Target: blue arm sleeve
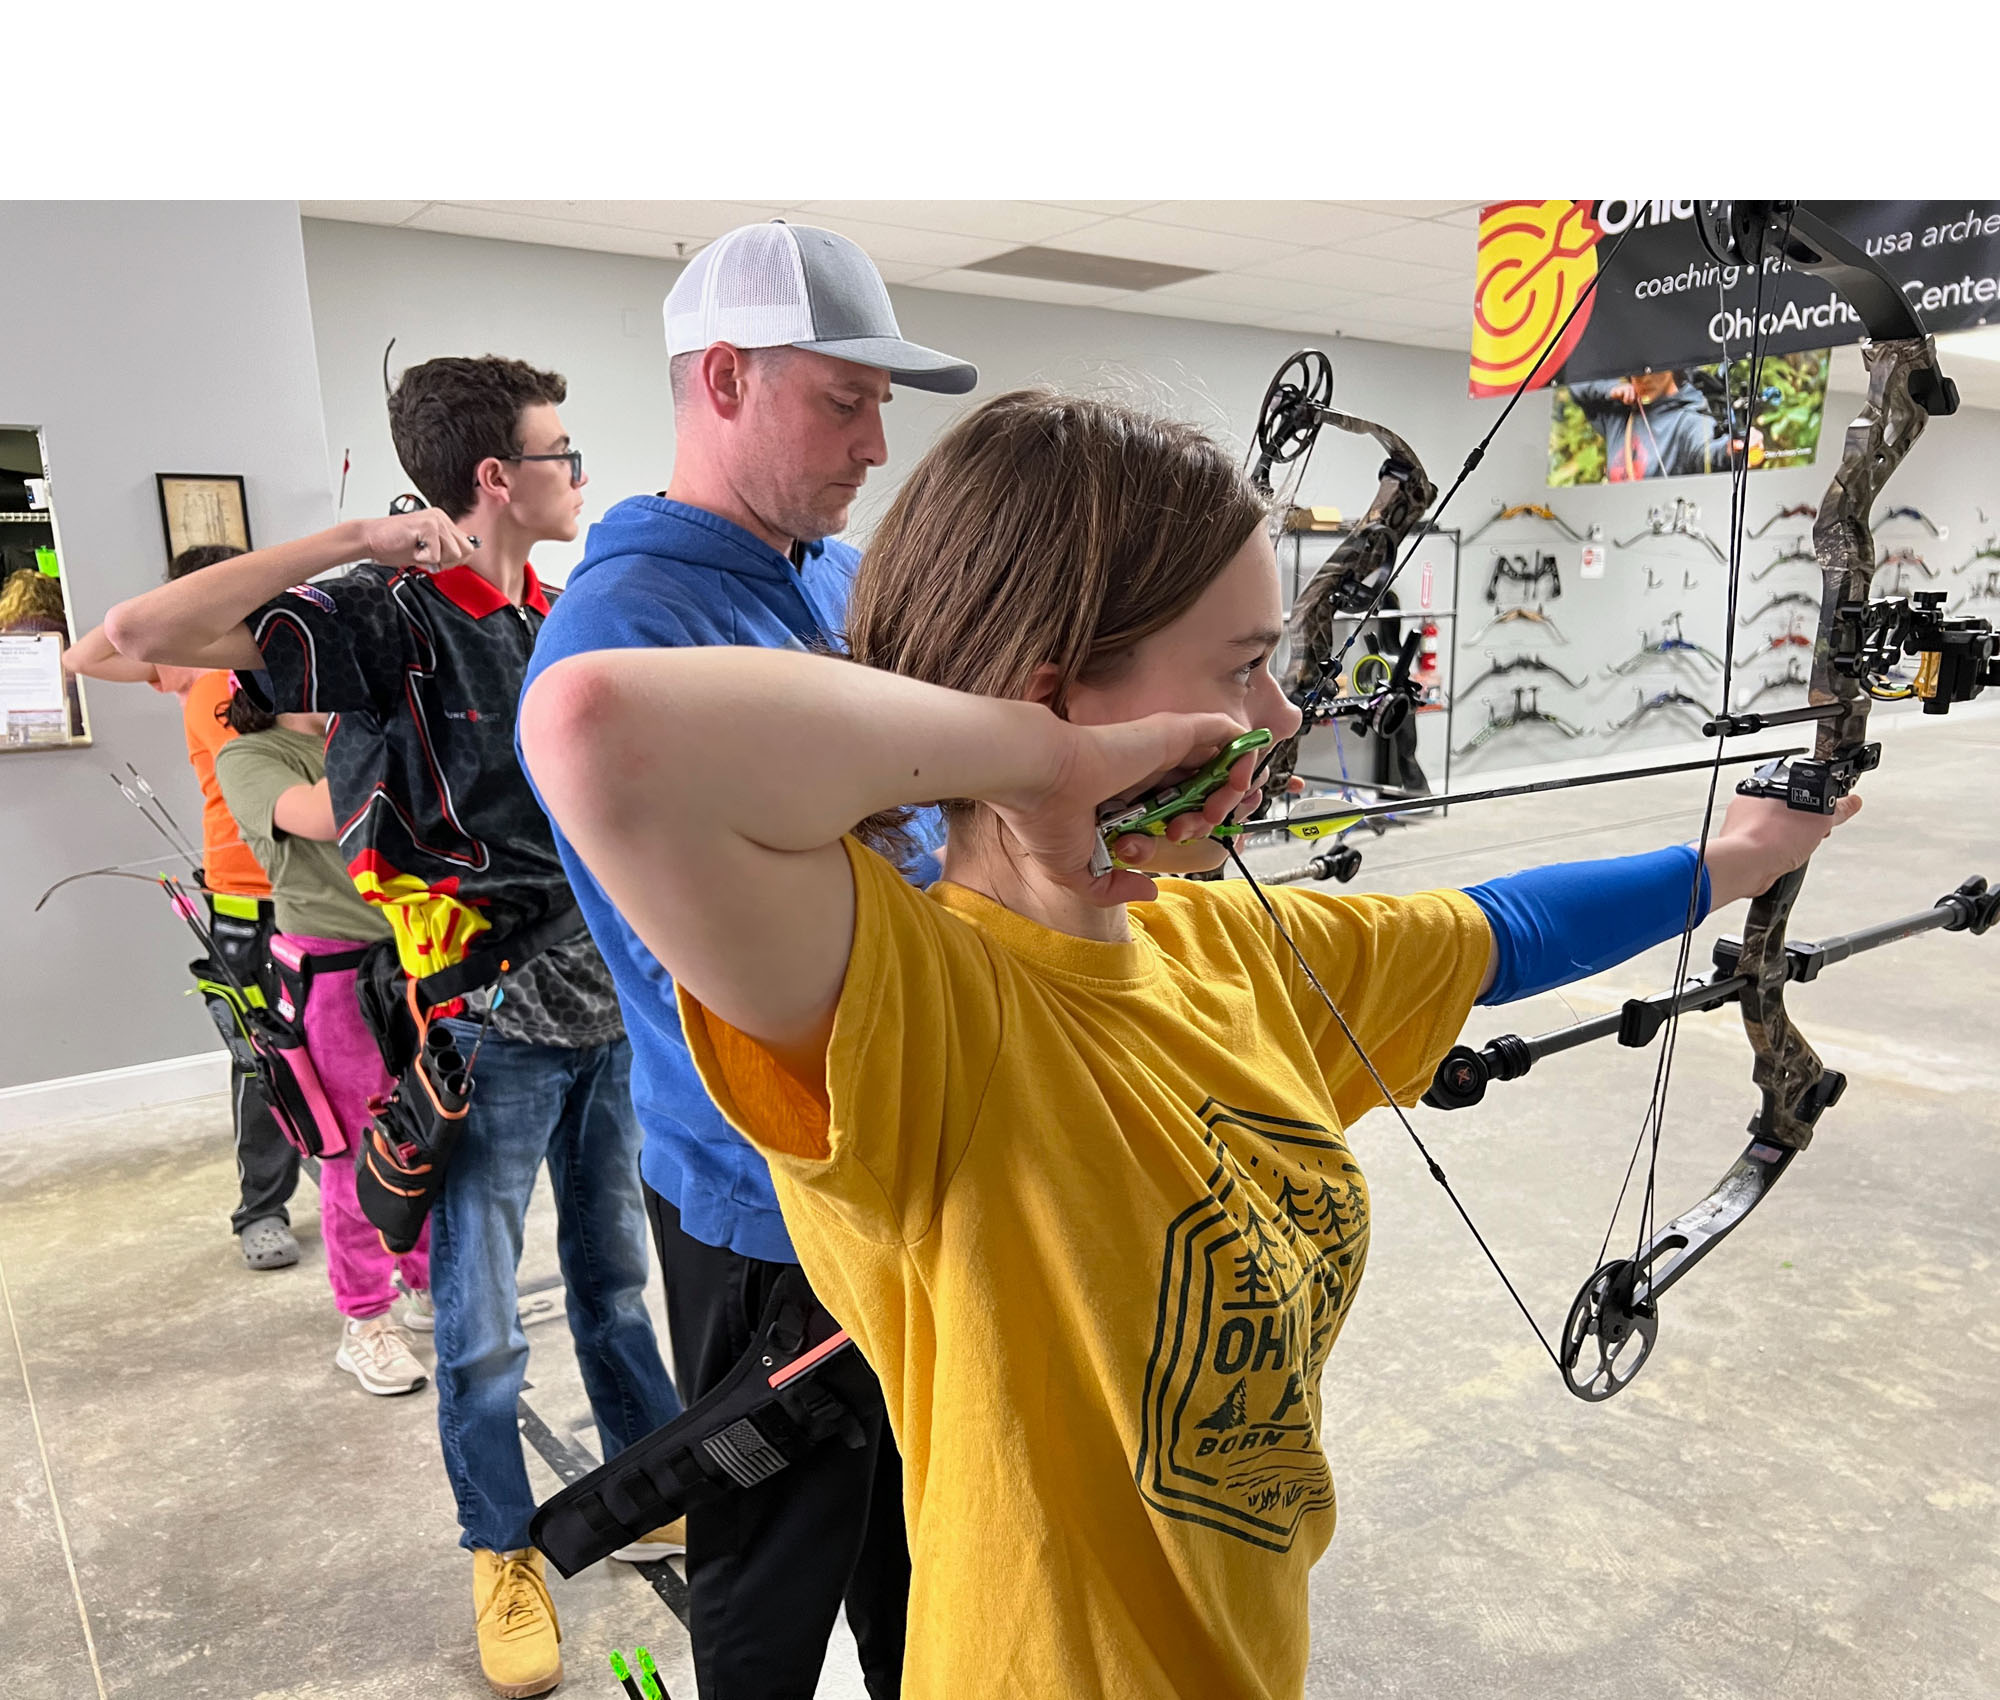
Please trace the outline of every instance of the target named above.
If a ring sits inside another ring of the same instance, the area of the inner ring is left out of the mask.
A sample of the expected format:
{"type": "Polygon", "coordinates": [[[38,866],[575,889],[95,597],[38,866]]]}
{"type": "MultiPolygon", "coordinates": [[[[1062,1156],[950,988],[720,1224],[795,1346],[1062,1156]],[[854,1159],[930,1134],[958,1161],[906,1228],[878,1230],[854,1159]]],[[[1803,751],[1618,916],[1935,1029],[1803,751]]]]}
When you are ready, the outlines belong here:
{"type": "MultiPolygon", "coordinates": [[[[1490,922],[1495,940],[1495,978],[1480,1004],[1506,1003],[1589,976],[1680,934],[1686,923],[1690,886],[1699,865],[1694,848],[1683,845],[1634,856],[1532,869],[1466,889],[1490,922]]],[[[1707,870],[1702,868],[1696,920],[1706,919],[1712,897],[1707,870]]]]}

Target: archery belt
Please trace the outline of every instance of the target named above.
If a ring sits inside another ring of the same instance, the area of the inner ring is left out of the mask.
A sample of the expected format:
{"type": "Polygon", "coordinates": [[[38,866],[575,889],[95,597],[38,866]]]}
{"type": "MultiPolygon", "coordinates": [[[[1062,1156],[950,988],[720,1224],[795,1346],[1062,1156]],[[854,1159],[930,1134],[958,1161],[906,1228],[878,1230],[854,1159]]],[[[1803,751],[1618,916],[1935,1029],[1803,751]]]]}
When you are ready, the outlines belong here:
{"type": "Polygon", "coordinates": [[[189,962],[189,968],[206,1010],[215,1025],[236,1068],[243,1073],[257,1073],[258,1060],[248,1028],[248,1014],[252,1008],[263,1007],[263,992],[253,982],[238,986],[212,957],[204,956],[189,962]]]}
{"type": "Polygon", "coordinates": [[[188,964],[198,991],[238,1071],[256,1073],[258,1062],[248,1023],[249,1011],[265,1007],[264,979],[268,970],[268,948],[274,925],[272,906],[268,901],[205,890],[201,893],[208,913],[206,923],[197,926],[209,953],[188,964]]]}
{"type": "Polygon", "coordinates": [[[539,1507],[530,1522],[530,1539],[567,1578],[695,1507],[771,1479],[832,1438],[858,1449],[867,1443],[857,1412],[869,1408],[873,1374],[836,1321],[814,1298],[801,1271],[787,1270],[772,1289],[750,1349],[718,1385],[675,1420],[646,1436],[539,1507]]]}

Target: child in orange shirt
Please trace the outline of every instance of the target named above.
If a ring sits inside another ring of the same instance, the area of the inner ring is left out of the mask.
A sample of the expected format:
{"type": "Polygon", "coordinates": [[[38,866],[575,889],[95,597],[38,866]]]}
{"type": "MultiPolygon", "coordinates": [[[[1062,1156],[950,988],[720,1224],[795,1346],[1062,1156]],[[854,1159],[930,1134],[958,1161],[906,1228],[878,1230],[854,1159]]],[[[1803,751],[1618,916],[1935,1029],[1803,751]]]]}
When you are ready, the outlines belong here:
{"type": "MultiPolygon", "coordinates": [[[[269,880],[240,836],[214,777],[215,754],[234,734],[225,721],[231,690],[227,671],[147,665],[117,654],[98,627],[64,653],[65,671],[109,682],[142,683],[180,700],[189,759],[202,792],[203,885],[215,950],[244,983],[258,986],[267,978],[268,946],[274,923],[269,880]]],[[[250,1071],[232,1058],[230,1094],[239,1183],[239,1202],[230,1219],[247,1266],[256,1271],[297,1264],[300,1250],[289,1226],[288,1202],[298,1183],[298,1155],[283,1136],[250,1071]]],[[[181,551],[168,567],[169,581],[243,552],[228,545],[208,545],[181,551]]]]}

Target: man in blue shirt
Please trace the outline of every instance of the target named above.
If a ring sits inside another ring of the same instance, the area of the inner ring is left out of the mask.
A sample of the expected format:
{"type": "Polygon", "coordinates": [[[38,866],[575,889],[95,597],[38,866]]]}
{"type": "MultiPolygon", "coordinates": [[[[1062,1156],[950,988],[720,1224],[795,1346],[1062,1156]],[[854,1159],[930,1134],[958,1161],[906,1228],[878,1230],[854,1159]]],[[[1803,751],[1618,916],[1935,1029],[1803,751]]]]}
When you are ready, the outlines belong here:
{"type": "MultiPolygon", "coordinates": [[[[858,552],[835,539],[869,470],[887,460],[881,413],[894,384],[962,395],[978,381],[973,366],[903,340],[880,275],[859,247],[827,231],[777,222],[736,229],[701,251],[664,304],[676,423],[676,460],[666,493],[621,501],[590,532],[584,557],[540,633],[526,682],[563,657],[600,649],[713,644],[837,649],[858,552]]],[[[844,1600],[870,1695],[889,1700],[899,1692],[910,1564],[902,1521],[901,1468],[879,1396],[861,1416],[866,1447],[825,1446],[770,1481],[689,1513],[687,1541],[693,1651],[702,1695],[808,1700],[816,1688],[829,1632],[844,1600]]],[[[684,1045],[671,982],[558,831],[558,849],[592,933],[611,967],[635,1054],[631,1092],[644,1133],[641,1169],[663,1272],[677,1380],[688,1404],[714,1387],[749,1347],[767,1296],[796,1262],[763,1159],[731,1129],[703,1090],[684,1045]]],[[[908,874],[926,885],[938,872],[928,856],[908,874]]]]}

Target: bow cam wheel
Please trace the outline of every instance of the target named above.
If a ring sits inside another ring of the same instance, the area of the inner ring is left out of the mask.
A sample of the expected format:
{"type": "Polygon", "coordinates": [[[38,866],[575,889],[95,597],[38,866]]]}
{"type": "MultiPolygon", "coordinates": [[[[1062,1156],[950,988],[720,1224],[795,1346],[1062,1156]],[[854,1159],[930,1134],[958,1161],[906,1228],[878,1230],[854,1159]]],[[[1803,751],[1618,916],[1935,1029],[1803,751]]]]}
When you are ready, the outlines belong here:
{"type": "Polygon", "coordinates": [[[1578,1398],[1598,1403],[1619,1393],[1635,1377],[1651,1353],[1657,1334],[1657,1314],[1652,1304],[1639,1302],[1635,1293],[1637,1274],[1633,1261],[1620,1258],[1604,1265],[1585,1283],[1572,1306],[1565,1326],[1562,1365],[1566,1385],[1578,1398]]]}
{"type": "Polygon", "coordinates": [[[1307,349],[1294,354],[1281,366],[1268,387],[1260,407],[1256,438],[1257,469],[1253,477],[1267,491],[1270,468],[1297,460],[1310,446],[1318,430],[1318,410],[1331,406],[1334,382],[1331,360],[1319,349],[1307,349]]]}

